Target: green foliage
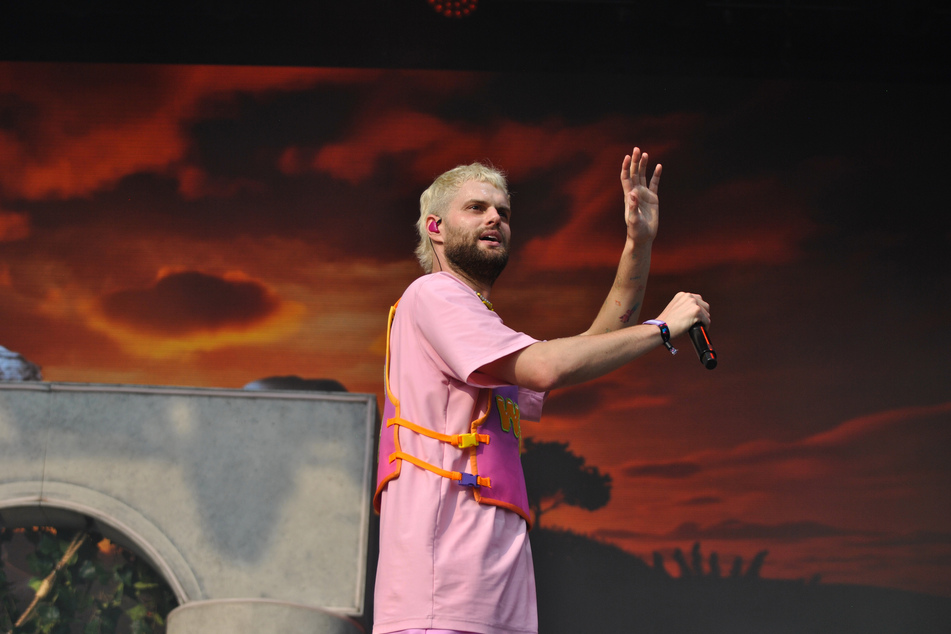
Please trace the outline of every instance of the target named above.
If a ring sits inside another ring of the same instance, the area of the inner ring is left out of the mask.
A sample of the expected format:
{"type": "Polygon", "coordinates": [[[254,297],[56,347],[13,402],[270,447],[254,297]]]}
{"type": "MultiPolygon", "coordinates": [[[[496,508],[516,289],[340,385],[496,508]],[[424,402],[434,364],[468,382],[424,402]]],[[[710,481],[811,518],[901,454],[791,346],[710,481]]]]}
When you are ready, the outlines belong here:
{"type": "MultiPolygon", "coordinates": [[[[12,584],[8,582],[0,559],[0,632],[20,634],[153,634],[165,632],[165,617],[175,605],[174,596],[162,579],[143,561],[130,552],[110,545],[104,554],[97,545],[103,540],[101,535],[91,533],[80,542],[76,532],[43,528],[22,532],[23,537],[34,547],[25,559],[31,576],[27,584],[36,593],[47,580],[48,593],[32,606],[17,600],[12,584]],[[24,622],[18,626],[14,623],[25,614],[24,622]],[[71,543],[75,551],[68,557],[71,543]]],[[[0,547],[7,548],[15,531],[3,527],[0,531],[0,547]]]]}
{"type": "MultiPolygon", "coordinates": [[[[0,556],[0,632],[7,632],[11,631],[17,614],[17,608],[11,593],[12,584],[8,580],[3,565],[3,560],[0,556]]],[[[9,536],[4,532],[0,532],[0,551],[3,547],[3,544],[9,540],[9,536]]]]}

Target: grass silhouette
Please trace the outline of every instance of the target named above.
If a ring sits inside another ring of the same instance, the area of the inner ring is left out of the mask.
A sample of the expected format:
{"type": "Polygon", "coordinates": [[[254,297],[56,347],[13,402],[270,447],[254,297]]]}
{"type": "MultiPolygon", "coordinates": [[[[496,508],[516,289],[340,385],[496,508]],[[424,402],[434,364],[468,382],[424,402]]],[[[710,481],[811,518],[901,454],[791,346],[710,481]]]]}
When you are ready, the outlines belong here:
{"type": "Polygon", "coordinates": [[[594,632],[601,634],[700,634],[945,634],[951,631],[951,598],[866,586],[817,583],[817,577],[810,581],[765,579],[758,576],[767,551],[757,553],[744,573],[741,561],[735,562],[730,576],[719,575],[719,557],[712,553],[705,571],[699,543],[691,549],[691,561],[678,548],[681,577],[672,577],[664,568],[661,554],[655,553],[651,565],[620,548],[566,531],[539,529],[531,533],[538,597],[540,634],[570,634],[594,632]]]}

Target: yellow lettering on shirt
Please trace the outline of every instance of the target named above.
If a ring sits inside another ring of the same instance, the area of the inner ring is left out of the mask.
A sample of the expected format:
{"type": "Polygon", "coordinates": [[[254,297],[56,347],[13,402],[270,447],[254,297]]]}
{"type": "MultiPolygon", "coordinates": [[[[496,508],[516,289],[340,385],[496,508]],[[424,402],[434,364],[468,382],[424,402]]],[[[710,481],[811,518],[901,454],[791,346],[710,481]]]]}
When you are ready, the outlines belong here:
{"type": "Polygon", "coordinates": [[[496,400],[499,413],[502,430],[507,433],[513,428],[515,437],[521,439],[520,418],[520,414],[518,404],[511,399],[504,398],[500,395],[496,395],[496,400]]]}

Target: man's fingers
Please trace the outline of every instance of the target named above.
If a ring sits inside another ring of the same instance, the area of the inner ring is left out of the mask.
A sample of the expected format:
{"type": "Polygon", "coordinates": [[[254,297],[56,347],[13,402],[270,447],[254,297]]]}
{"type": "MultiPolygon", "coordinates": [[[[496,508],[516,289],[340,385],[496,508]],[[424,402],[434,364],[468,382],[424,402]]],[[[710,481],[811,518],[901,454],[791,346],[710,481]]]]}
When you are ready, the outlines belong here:
{"type": "Polygon", "coordinates": [[[641,151],[638,147],[634,147],[631,154],[630,173],[631,179],[637,181],[640,164],[642,156],[641,151]]]}
{"type": "Polygon", "coordinates": [[[659,185],[662,169],[662,164],[657,164],[654,170],[651,180],[650,185],[650,189],[656,194],[659,190],[659,185]]]}
{"type": "Polygon", "coordinates": [[[626,154],[622,162],[621,172],[620,175],[622,180],[631,179],[630,170],[632,161],[632,157],[626,154]]]}
{"type": "Polygon", "coordinates": [[[662,166],[658,163],[654,169],[649,182],[647,178],[647,171],[649,163],[649,154],[641,151],[639,147],[634,147],[631,154],[623,157],[620,178],[626,189],[630,184],[634,188],[642,186],[656,194],[659,190],[659,184],[662,171],[662,166]]]}

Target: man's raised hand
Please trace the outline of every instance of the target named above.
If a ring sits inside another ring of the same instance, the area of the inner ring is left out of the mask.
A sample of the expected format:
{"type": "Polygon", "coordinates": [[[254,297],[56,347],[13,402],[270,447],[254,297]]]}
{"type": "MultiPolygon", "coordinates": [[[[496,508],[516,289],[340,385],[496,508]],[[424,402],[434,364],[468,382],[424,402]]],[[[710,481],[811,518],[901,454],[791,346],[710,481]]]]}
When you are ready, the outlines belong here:
{"type": "Polygon", "coordinates": [[[624,157],[620,176],[625,202],[625,220],[627,227],[627,237],[639,246],[649,244],[656,237],[659,220],[659,201],[658,192],[662,167],[659,163],[655,168],[648,185],[647,177],[648,155],[635,146],[631,154],[624,157]]]}

